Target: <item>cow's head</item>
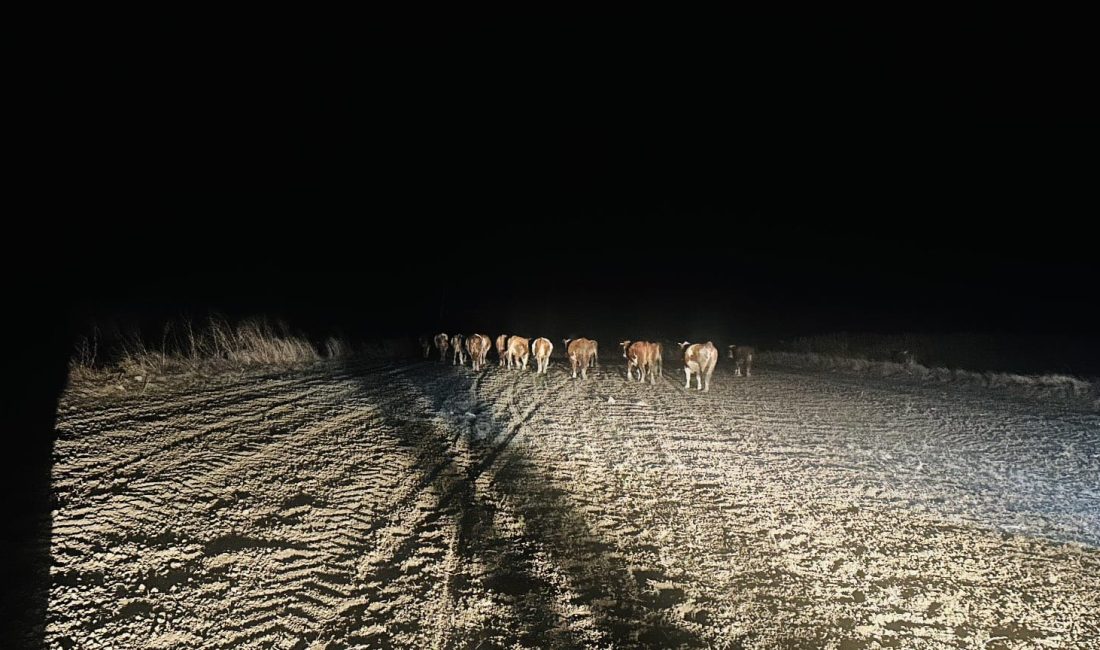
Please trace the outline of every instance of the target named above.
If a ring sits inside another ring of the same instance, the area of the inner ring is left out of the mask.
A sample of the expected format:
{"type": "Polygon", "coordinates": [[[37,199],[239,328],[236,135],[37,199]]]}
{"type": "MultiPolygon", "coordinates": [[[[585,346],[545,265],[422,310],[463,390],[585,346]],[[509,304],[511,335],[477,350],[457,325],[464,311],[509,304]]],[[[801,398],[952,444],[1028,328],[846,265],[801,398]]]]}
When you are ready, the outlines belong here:
{"type": "Polygon", "coordinates": [[[620,342],[620,346],[621,346],[623,350],[623,354],[624,358],[627,357],[627,352],[630,345],[633,342],[629,340],[625,340],[620,342]]]}

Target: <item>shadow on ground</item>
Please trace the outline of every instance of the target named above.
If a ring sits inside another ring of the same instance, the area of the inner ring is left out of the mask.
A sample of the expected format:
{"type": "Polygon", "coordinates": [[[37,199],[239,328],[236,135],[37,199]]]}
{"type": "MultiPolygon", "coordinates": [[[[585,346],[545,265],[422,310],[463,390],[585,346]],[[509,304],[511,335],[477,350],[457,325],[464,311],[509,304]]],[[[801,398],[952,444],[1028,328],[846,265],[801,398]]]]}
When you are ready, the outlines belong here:
{"type": "MultiPolygon", "coordinates": [[[[660,571],[630,568],[614,544],[599,537],[561,489],[556,487],[512,443],[535,411],[505,420],[491,416],[489,406],[478,401],[473,387],[479,379],[466,371],[448,369],[425,386],[400,378],[408,399],[384,413],[385,423],[398,432],[402,444],[414,449],[418,458],[434,459],[420,468],[421,476],[416,492],[392,510],[406,509],[427,489],[438,495],[438,508],[422,525],[436,525],[444,516],[457,522],[457,569],[451,573],[446,587],[457,619],[468,604],[489,595],[495,610],[470,625],[454,625],[440,645],[455,648],[604,646],[652,648],[705,647],[705,641],[674,618],[676,595],[646,588],[648,582],[665,580],[660,571]]],[[[352,609],[326,636],[337,645],[363,643],[379,645],[379,637],[359,638],[355,632],[366,625],[365,606],[352,609]]],[[[397,575],[400,565],[415,553],[420,537],[411,534],[378,572],[382,577],[397,575]]],[[[365,376],[362,381],[372,385],[375,380],[365,376]]],[[[370,600],[370,589],[360,592],[370,600]]]]}

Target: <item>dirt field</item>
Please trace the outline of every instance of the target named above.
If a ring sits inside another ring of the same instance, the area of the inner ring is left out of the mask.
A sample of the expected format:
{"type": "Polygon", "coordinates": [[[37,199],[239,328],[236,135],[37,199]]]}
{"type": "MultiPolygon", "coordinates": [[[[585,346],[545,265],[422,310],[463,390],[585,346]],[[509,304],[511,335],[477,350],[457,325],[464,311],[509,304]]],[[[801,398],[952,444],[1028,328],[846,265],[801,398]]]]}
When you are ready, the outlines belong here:
{"type": "Polygon", "coordinates": [[[733,378],[728,361],[720,362],[710,394],[685,391],[679,364],[666,361],[666,377],[655,386],[627,383],[619,360],[606,360],[590,381],[571,380],[558,359],[545,379],[492,366],[481,375],[437,361],[328,366],[297,373],[223,378],[198,390],[62,405],[53,480],[57,492],[47,644],[64,648],[622,647],[813,648],[1100,648],[1100,416],[1053,403],[764,366],[751,379],[733,378]]]}

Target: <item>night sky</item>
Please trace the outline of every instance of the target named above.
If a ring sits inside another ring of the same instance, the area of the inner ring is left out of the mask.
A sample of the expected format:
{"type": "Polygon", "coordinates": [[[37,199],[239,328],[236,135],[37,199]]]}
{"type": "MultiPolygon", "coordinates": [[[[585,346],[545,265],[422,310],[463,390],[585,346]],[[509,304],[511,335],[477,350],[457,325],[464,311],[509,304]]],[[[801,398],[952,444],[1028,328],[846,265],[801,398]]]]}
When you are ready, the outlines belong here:
{"type": "Polygon", "coordinates": [[[827,24],[748,20],[707,29],[553,29],[542,25],[460,31],[441,22],[391,30],[372,28],[361,39],[285,47],[203,43],[201,57],[186,39],[149,37],[156,58],[125,48],[61,63],[64,74],[46,84],[46,114],[56,119],[36,160],[74,180],[55,190],[79,220],[60,229],[53,217],[40,222],[43,257],[59,278],[25,289],[40,302],[59,305],[75,324],[106,315],[152,320],[211,309],[234,315],[262,312],[284,315],[299,327],[371,336],[451,329],[567,334],[622,331],[622,336],[745,337],[760,341],[831,331],[971,331],[1095,335],[1098,264],[1089,228],[1096,215],[1098,128],[1074,66],[1089,49],[1070,35],[1036,55],[1017,32],[987,19],[930,35],[919,26],[889,33],[838,20],[827,24]]]}

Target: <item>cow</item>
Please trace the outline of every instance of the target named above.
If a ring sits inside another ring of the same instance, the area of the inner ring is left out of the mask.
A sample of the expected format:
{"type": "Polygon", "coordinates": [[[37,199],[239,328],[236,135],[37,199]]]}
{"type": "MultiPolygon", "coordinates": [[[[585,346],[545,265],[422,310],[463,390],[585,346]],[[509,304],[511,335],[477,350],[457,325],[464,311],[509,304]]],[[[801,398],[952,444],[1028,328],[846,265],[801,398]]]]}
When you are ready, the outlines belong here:
{"type": "Polygon", "coordinates": [[[496,348],[499,359],[498,365],[503,366],[507,365],[507,345],[508,335],[502,334],[496,338],[496,348]]]}
{"type": "Polygon", "coordinates": [[[710,340],[704,344],[694,344],[684,341],[679,344],[684,353],[684,359],[686,380],[685,389],[690,388],[690,382],[693,372],[696,376],[698,389],[709,393],[710,380],[718,358],[718,351],[710,340]]]}
{"type": "Polygon", "coordinates": [[[529,350],[530,346],[529,339],[517,336],[512,336],[508,338],[507,352],[509,369],[522,365],[522,369],[526,370],[530,354],[529,350]]]}
{"type": "Polygon", "coordinates": [[[419,336],[419,344],[422,350],[424,360],[429,358],[432,345],[432,341],[429,337],[425,336],[419,336]]]}
{"type": "Polygon", "coordinates": [[[639,381],[644,382],[648,373],[651,384],[655,384],[654,366],[655,362],[654,358],[658,349],[655,344],[644,341],[626,341],[619,342],[623,350],[623,355],[627,360],[626,376],[629,382],[633,380],[632,372],[636,368],[639,372],[639,381]]]}
{"type": "Polygon", "coordinates": [[[659,342],[655,342],[650,344],[653,346],[653,356],[652,360],[656,369],[656,373],[658,377],[663,377],[663,344],[659,342]]]}
{"type": "Polygon", "coordinates": [[[891,360],[895,363],[910,365],[916,363],[915,357],[911,351],[907,350],[895,350],[891,352],[891,360]]]}
{"type": "Polygon", "coordinates": [[[536,374],[546,374],[548,366],[549,359],[553,349],[552,342],[546,338],[541,337],[534,340],[531,344],[531,352],[536,361],[537,367],[536,374]]]}
{"type": "Polygon", "coordinates": [[[465,350],[463,344],[463,335],[459,334],[455,334],[451,336],[452,360],[452,365],[465,365],[465,350]]]}
{"type": "Polygon", "coordinates": [[[449,339],[447,333],[440,333],[435,336],[434,339],[435,346],[439,352],[441,361],[445,361],[445,360],[449,345],[449,339]]]}
{"type": "Polygon", "coordinates": [[[466,342],[467,350],[470,356],[472,369],[478,371],[484,368],[487,354],[492,345],[490,338],[486,335],[482,334],[474,334],[467,338],[466,342]]]}
{"type": "Polygon", "coordinates": [[[742,376],[742,371],[746,377],[751,376],[751,370],[754,353],[754,348],[750,346],[729,345],[729,358],[734,360],[735,364],[735,376],[742,376]]]}
{"type": "Polygon", "coordinates": [[[596,355],[598,350],[598,342],[584,338],[577,339],[564,339],[563,343],[566,349],[566,353],[571,365],[572,373],[572,378],[576,378],[578,370],[580,371],[582,380],[587,378],[587,371],[596,355]]]}

